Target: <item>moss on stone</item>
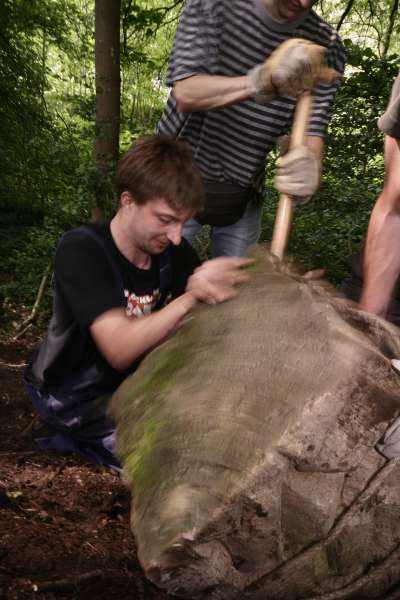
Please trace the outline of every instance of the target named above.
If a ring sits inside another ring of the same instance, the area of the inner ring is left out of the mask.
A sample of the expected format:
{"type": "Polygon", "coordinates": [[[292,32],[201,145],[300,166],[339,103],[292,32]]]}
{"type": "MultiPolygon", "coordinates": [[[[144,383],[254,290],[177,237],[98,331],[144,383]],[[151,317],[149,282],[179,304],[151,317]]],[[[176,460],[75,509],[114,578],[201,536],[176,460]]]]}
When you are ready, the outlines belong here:
{"type": "Polygon", "coordinates": [[[258,272],[262,271],[264,268],[263,262],[258,258],[256,258],[253,263],[246,265],[241,267],[241,271],[242,270],[249,273],[258,272]]]}
{"type": "Polygon", "coordinates": [[[175,374],[188,363],[189,353],[185,347],[179,349],[176,347],[170,348],[160,349],[154,357],[157,358],[157,363],[143,379],[134,389],[134,397],[154,398],[160,395],[160,393],[164,392],[168,384],[172,381],[175,374]]]}
{"type": "Polygon", "coordinates": [[[153,473],[152,464],[152,457],[155,444],[161,430],[168,422],[162,419],[151,418],[146,421],[143,432],[134,449],[126,457],[124,461],[124,473],[128,480],[132,482],[137,486],[145,486],[153,473]]]}
{"type": "Polygon", "coordinates": [[[190,360],[191,341],[180,345],[169,343],[166,347],[158,349],[151,357],[146,366],[146,371],[142,375],[138,383],[126,393],[123,403],[123,409],[118,418],[119,438],[119,449],[122,459],[125,476],[137,486],[144,486],[148,484],[154,470],[154,449],[161,430],[170,422],[162,413],[162,398],[166,393],[168,386],[173,383],[176,375],[190,360]]]}
{"type": "Polygon", "coordinates": [[[312,560],[313,571],[313,575],[316,581],[319,581],[325,579],[332,574],[332,570],[330,564],[329,558],[326,552],[327,552],[326,548],[321,548],[323,549],[318,550],[312,560]]]}

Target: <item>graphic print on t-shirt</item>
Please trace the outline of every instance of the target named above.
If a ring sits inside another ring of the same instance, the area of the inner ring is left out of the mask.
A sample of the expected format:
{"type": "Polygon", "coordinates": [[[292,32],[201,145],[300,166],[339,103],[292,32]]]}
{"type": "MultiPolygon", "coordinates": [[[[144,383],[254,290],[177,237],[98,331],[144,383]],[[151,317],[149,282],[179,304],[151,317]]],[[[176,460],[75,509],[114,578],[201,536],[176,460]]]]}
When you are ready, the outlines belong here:
{"type": "Polygon", "coordinates": [[[160,290],[158,289],[154,290],[151,294],[141,295],[137,295],[133,292],[129,292],[129,290],[125,289],[124,294],[127,299],[126,313],[129,317],[133,316],[138,318],[150,314],[155,307],[160,296],[160,290]]]}

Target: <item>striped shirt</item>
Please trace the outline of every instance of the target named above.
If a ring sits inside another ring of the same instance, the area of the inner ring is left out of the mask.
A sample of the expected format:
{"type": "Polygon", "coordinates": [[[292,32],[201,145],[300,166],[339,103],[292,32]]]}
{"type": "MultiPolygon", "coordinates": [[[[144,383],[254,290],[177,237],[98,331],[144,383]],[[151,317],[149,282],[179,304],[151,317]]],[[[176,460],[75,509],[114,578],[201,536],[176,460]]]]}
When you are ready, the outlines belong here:
{"type": "MultiPolygon", "coordinates": [[[[326,59],[328,65],[343,73],[345,57],[341,42],[337,33],[312,10],[298,20],[286,23],[277,23],[270,18],[265,9],[262,0],[187,0],[177,30],[169,65],[166,84],[172,87],[174,82],[198,74],[220,75],[233,77],[245,75],[249,69],[262,62],[285,40],[292,37],[304,38],[327,48],[326,59]]],[[[263,184],[265,157],[274,145],[278,136],[288,131],[291,123],[296,100],[291,97],[276,97],[267,104],[263,105],[250,98],[226,107],[202,112],[183,113],[177,110],[175,99],[171,93],[158,126],[158,133],[174,137],[180,136],[188,142],[205,179],[261,189],[263,184]]],[[[314,106],[309,127],[309,134],[323,136],[328,122],[337,85],[319,84],[315,90],[314,106]]]]}

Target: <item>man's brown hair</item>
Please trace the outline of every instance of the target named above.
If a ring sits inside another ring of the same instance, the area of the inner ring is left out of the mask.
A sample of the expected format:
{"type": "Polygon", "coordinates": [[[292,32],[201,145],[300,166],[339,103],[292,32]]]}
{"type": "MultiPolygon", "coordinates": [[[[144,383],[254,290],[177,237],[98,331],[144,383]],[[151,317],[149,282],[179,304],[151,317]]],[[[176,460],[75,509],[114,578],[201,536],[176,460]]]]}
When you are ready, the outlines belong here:
{"type": "Polygon", "coordinates": [[[142,137],[133,145],[119,161],[117,171],[117,183],[119,198],[124,191],[129,192],[138,205],[144,204],[148,201],[157,198],[164,198],[172,208],[179,212],[187,210],[200,211],[204,204],[204,190],[201,173],[193,158],[191,150],[184,142],[157,135],[142,137]]]}

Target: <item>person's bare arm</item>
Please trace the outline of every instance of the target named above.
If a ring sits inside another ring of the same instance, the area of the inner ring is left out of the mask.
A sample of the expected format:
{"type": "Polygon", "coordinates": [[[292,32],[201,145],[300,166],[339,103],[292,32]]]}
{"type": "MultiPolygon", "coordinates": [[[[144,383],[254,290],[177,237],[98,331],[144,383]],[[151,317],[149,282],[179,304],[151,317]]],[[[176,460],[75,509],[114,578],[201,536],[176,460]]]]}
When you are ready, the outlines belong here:
{"type": "Polygon", "coordinates": [[[311,89],[317,80],[331,82],[339,75],[332,69],[322,67],[325,49],[318,45],[302,39],[291,38],[282,44],[262,63],[251,69],[246,75],[233,77],[203,74],[196,74],[181,80],[175,81],[173,89],[178,108],[182,112],[205,111],[224,107],[251,97],[255,98],[263,103],[271,100],[274,96],[285,95],[298,96],[304,89],[311,89]]]}
{"type": "Polygon", "coordinates": [[[236,77],[197,74],[179,81],[175,82],[173,89],[178,109],[182,112],[188,112],[205,111],[230,105],[250,97],[250,92],[249,79],[247,75],[236,77]]]}
{"type": "MultiPolygon", "coordinates": [[[[314,135],[307,135],[306,138],[305,143],[308,148],[313,151],[317,159],[321,161],[323,157],[324,151],[324,138],[320,136],[314,135]]],[[[277,144],[280,155],[283,156],[287,154],[289,150],[290,144],[290,135],[284,135],[278,138],[277,144]]]]}
{"type": "Polygon", "coordinates": [[[322,169],[322,162],[324,154],[324,138],[320,136],[314,135],[308,135],[305,142],[306,146],[312,151],[316,158],[318,162],[319,171],[318,180],[317,191],[321,183],[322,169]]]}
{"type": "Polygon", "coordinates": [[[324,152],[324,138],[320,136],[314,135],[315,136],[309,135],[306,138],[306,144],[309,149],[312,150],[316,157],[319,161],[322,161],[323,156],[324,152]]]}
{"type": "Polygon", "coordinates": [[[186,292],[162,309],[147,316],[137,319],[127,317],[123,309],[113,309],[99,316],[90,327],[90,331],[95,343],[109,364],[118,371],[126,370],[136,360],[175,333],[178,327],[193,309],[198,301],[214,304],[225,301],[235,295],[235,286],[248,278],[239,268],[253,262],[249,259],[233,258],[220,258],[208,261],[196,269],[188,281],[186,292]]]}
{"type": "Polygon", "coordinates": [[[129,318],[123,309],[114,309],[106,312],[96,319],[89,328],[95,343],[109,364],[117,371],[122,371],[128,368],[134,361],[160,343],[172,334],[185,317],[190,313],[197,300],[190,294],[185,294],[174,301],[161,310],[150,315],[139,318],[129,318]]]}
{"type": "Polygon", "coordinates": [[[385,140],[385,177],[383,189],[373,209],[369,224],[364,259],[364,285],[360,301],[360,307],[364,310],[386,317],[392,294],[400,273],[400,250],[399,246],[400,234],[400,141],[386,135],[385,140]]]}

